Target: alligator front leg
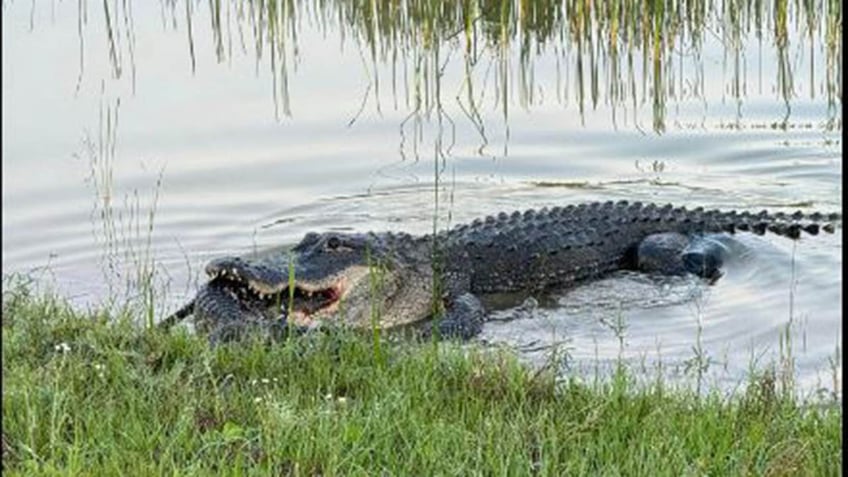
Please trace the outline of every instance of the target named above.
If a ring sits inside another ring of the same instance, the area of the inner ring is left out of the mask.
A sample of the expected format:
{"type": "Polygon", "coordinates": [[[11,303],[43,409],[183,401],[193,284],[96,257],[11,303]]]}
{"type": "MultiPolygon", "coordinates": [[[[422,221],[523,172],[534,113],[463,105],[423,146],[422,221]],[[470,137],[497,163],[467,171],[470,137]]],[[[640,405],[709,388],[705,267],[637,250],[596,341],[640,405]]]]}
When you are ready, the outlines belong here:
{"type": "Polygon", "coordinates": [[[434,336],[439,339],[448,339],[469,340],[480,333],[485,319],[485,310],[479,299],[471,293],[464,293],[446,301],[444,315],[426,323],[421,329],[421,338],[428,339],[434,336]]]}

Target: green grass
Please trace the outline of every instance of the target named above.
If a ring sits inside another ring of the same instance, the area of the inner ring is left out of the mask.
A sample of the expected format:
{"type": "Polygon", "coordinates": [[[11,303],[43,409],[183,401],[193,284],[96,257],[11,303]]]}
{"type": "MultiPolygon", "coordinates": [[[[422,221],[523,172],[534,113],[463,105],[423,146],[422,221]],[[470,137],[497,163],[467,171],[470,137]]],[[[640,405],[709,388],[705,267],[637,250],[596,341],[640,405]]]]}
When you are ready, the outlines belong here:
{"type": "Polygon", "coordinates": [[[841,475],[841,410],[836,407],[804,407],[779,390],[768,372],[750,382],[747,391],[731,398],[671,390],[660,383],[645,387],[623,367],[602,385],[556,380],[552,373],[524,368],[511,353],[479,347],[384,340],[377,355],[368,336],[344,333],[322,334],[271,346],[255,343],[209,348],[203,339],[175,330],[169,334],[135,325],[130,317],[76,312],[61,300],[8,282],[3,295],[3,466],[5,475],[527,475],[841,475]]]}

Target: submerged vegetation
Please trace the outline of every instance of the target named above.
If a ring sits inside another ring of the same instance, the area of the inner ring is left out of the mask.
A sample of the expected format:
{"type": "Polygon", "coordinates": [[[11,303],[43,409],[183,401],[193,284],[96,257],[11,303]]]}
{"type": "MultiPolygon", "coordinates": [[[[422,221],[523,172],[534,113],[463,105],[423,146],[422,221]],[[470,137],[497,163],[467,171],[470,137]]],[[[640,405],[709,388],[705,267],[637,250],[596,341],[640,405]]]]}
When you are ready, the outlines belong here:
{"type": "Polygon", "coordinates": [[[268,347],[259,342],[210,349],[203,339],[183,333],[166,334],[136,325],[131,315],[112,316],[95,310],[82,315],[55,298],[33,294],[26,286],[6,281],[3,296],[3,469],[9,475],[62,475],[132,473],[136,475],[191,474],[375,475],[443,474],[576,475],[838,475],[841,471],[841,411],[837,405],[805,406],[768,370],[752,377],[746,391],[729,396],[672,389],[661,380],[639,385],[622,365],[609,380],[591,383],[572,377],[558,378],[550,367],[531,371],[505,350],[385,341],[378,351],[367,336],[346,333],[318,334],[268,347]]]}
{"type": "MultiPolygon", "coordinates": [[[[363,98],[363,109],[371,99],[380,112],[384,75],[389,74],[393,108],[403,107],[416,122],[413,130],[419,135],[421,119],[436,115],[440,123],[454,120],[446,116],[442,101],[455,99],[465,116],[486,140],[483,107],[489,103],[500,111],[506,123],[511,105],[527,108],[552,98],[567,106],[573,102],[582,118],[587,109],[605,105],[611,110],[613,123],[633,117],[641,106],[650,104],[653,131],[664,132],[669,101],[697,105],[726,97],[737,103],[737,116],[753,82],[748,73],[750,60],[757,59],[756,95],[772,88],[785,107],[784,128],[789,120],[792,105],[804,91],[811,99],[823,94],[828,106],[826,128],[841,127],[842,3],[831,0],[615,0],[600,2],[581,0],[407,0],[400,1],[274,0],[258,2],[242,0],[212,0],[205,9],[192,0],[160,0],[163,23],[169,28],[186,30],[190,69],[196,70],[198,45],[207,44],[206,38],[198,38],[199,22],[211,25],[212,42],[218,62],[228,62],[238,53],[255,56],[258,68],[265,57],[273,74],[273,96],[277,115],[291,115],[289,77],[299,64],[304,24],[327,35],[332,29],[341,39],[342,49],[351,43],[361,56],[370,85],[363,98]],[[707,83],[705,55],[721,54],[721,89],[707,83]],[[776,82],[763,86],[763,56],[776,65],[776,75],[764,73],[776,82]],[[803,71],[799,58],[808,63],[808,77],[798,80],[803,71]],[[444,85],[447,74],[460,79],[444,85]]],[[[103,2],[109,54],[114,76],[120,77],[129,65],[135,83],[135,70],[132,1],[103,2]]],[[[80,0],[80,57],[83,69],[85,27],[91,15],[86,0],[80,0]]]]}

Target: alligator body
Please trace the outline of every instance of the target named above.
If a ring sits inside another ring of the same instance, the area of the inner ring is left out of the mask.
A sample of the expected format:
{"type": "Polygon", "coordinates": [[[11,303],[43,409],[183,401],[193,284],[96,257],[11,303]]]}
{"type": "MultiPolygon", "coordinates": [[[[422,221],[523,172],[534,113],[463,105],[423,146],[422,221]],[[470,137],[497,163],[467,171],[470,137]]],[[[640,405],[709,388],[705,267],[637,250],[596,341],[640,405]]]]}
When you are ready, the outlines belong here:
{"type": "Polygon", "coordinates": [[[165,327],[193,313],[198,329],[209,333],[212,341],[227,341],[257,327],[281,337],[292,324],[299,329],[329,322],[364,328],[375,326],[389,328],[425,322],[424,332],[468,339],[480,331],[486,313],[479,297],[489,294],[515,292],[536,293],[555,288],[567,288],[624,269],[666,274],[693,273],[711,281],[718,279],[725,252],[720,242],[710,239],[710,234],[731,234],[738,231],[762,234],[769,232],[794,239],[824,231],[832,233],[840,214],[743,212],[696,209],[623,201],[574,205],[493,215],[434,235],[414,236],[403,233],[309,233],[291,251],[269,253],[253,258],[224,257],[211,261],[205,269],[210,278],[192,301],[160,324],[165,327]]]}

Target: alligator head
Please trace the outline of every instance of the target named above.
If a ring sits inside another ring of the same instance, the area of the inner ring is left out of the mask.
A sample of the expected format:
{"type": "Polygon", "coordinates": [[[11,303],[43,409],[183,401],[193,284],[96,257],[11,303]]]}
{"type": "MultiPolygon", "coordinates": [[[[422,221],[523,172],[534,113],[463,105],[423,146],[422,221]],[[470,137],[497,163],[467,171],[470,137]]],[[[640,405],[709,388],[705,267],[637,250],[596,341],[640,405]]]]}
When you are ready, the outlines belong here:
{"type": "Polygon", "coordinates": [[[340,322],[366,328],[377,318],[381,327],[387,323],[395,325],[422,320],[430,311],[430,275],[417,273],[415,267],[401,266],[398,256],[393,254],[380,235],[331,233],[310,233],[288,253],[256,260],[233,257],[218,258],[207,264],[206,273],[214,280],[225,282],[242,303],[258,303],[287,317],[290,323],[302,326],[310,326],[321,321],[340,322]]]}

